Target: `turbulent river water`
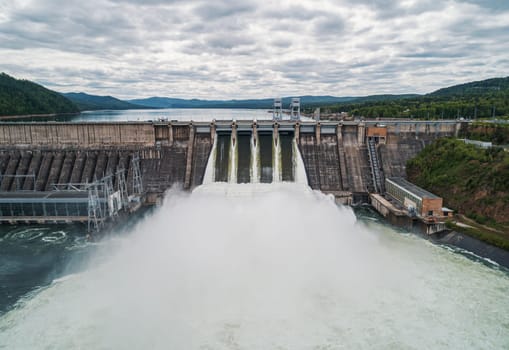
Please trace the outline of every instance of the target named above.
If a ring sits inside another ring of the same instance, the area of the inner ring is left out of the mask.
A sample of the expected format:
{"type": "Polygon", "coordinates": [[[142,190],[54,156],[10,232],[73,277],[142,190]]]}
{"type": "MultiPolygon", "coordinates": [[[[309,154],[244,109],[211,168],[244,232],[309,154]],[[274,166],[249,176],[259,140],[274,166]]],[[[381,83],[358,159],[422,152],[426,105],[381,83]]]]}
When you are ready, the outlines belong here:
{"type": "Polygon", "coordinates": [[[190,195],[170,190],[163,205],[131,225],[97,244],[86,243],[81,233],[64,228],[3,228],[0,244],[2,303],[0,318],[0,348],[17,349],[380,349],[509,349],[509,277],[506,271],[433,244],[414,235],[396,231],[369,217],[357,218],[350,208],[335,205],[333,200],[302,185],[289,183],[228,185],[216,183],[200,187],[190,195]]]}

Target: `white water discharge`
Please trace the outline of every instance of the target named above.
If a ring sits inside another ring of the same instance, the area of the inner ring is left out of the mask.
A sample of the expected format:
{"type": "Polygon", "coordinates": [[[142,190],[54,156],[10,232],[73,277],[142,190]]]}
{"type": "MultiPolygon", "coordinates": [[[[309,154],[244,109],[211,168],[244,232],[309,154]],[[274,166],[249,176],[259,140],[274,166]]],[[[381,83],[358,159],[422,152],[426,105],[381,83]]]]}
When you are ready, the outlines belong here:
{"type": "Polygon", "coordinates": [[[273,182],[281,182],[282,180],[282,171],[281,150],[281,144],[280,140],[278,136],[274,137],[273,138],[273,182]]]}
{"type": "Polygon", "coordinates": [[[0,348],[13,349],[373,349],[509,349],[509,279],[507,274],[413,236],[399,233],[377,223],[367,224],[357,222],[351,208],[336,206],[331,198],[297,183],[249,184],[212,183],[198,188],[190,195],[171,191],[162,206],[150,217],[139,223],[131,234],[106,244],[95,265],[83,273],[59,280],[25,299],[23,303],[0,318],[0,348]]]}
{"type": "MultiPolygon", "coordinates": [[[[251,162],[250,167],[251,183],[260,183],[260,149],[259,142],[255,144],[253,135],[250,142],[251,147],[251,162]]],[[[228,183],[233,184],[237,183],[238,151],[238,143],[231,137],[230,149],[228,159],[228,183]]],[[[294,158],[293,160],[295,181],[304,185],[307,181],[304,165],[296,142],[294,138],[292,145],[294,158]]],[[[273,138],[273,182],[282,182],[282,155],[280,142],[273,138]]],[[[215,168],[217,153],[217,136],[213,144],[205,171],[203,184],[208,185],[214,183],[215,175],[215,168]]]]}
{"type": "Polygon", "coordinates": [[[251,173],[250,171],[251,178],[251,182],[254,183],[259,183],[260,181],[260,163],[259,146],[259,142],[255,142],[254,133],[251,138],[250,145],[251,143],[251,173]]]}
{"type": "Polygon", "coordinates": [[[215,167],[217,151],[217,138],[218,140],[217,134],[214,138],[214,140],[213,145],[210,153],[205,171],[203,182],[204,185],[206,185],[214,182],[215,176],[215,167]]]}
{"type": "Polygon", "coordinates": [[[236,139],[232,136],[230,142],[229,167],[228,165],[229,172],[228,181],[230,183],[237,183],[237,170],[238,164],[237,160],[238,156],[238,146],[237,148],[238,143],[236,139]]]}
{"type": "Polygon", "coordinates": [[[294,179],[295,183],[301,184],[306,186],[308,182],[304,163],[302,159],[302,157],[295,138],[294,138],[292,142],[293,150],[293,157],[294,175],[294,179]]]}

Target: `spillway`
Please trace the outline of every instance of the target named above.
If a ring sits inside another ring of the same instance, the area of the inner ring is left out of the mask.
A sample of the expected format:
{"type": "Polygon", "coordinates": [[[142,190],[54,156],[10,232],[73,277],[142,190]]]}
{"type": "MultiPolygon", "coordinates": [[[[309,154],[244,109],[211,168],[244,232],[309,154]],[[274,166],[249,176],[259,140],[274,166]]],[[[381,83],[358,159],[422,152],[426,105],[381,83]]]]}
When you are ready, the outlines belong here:
{"type": "Polygon", "coordinates": [[[233,132],[218,132],[210,156],[204,178],[204,183],[209,183],[211,178],[216,182],[239,183],[237,184],[252,183],[294,182],[297,163],[296,158],[301,156],[296,144],[295,133],[286,131],[282,132],[272,131],[247,129],[249,130],[237,130],[233,132]],[[210,167],[214,164],[213,169],[210,167]]]}
{"type": "Polygon", "coordinates": [[[273,180],[273,157],[274,153],[273,146],[273,137],[272,133],[259,133],[258,137],[259,147],[260,169],[260,183],[271,183],[273,180]]]}
{"type": "Polygon", "coordinates": [[[237,183],[250,183],[252,178],[251,179],[252,167],[252,159],[251,140],[252,136],[250,132],[239,132],[237,135],[237,183]]]}
{"type": "Polygon", "coordinates": [[[295,180],[294,173],[294,166],[295,168],[294,159],[294,150],[293,146],[294,136],[293,132],[280,132],[279,137],[280,146],[281,151],[280,155],[281,159],[281,175],[282,181],[288,182],[292,182],[295,180]]]}
{"type": "Polygon", "coordinates": [[[228,182],[230,169],[230,152],[231,138],[231,134],[224,133],[218,133],[217,138],[217,142],[215,146],[215,182],[228,182]]]}

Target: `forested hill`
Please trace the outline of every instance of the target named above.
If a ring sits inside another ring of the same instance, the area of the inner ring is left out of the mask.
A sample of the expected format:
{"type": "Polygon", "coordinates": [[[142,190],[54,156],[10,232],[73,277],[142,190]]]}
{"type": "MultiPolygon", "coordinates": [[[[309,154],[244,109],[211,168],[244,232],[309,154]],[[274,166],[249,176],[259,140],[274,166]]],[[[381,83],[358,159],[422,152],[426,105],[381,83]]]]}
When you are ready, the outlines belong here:
{"type": "Polygon", "coordinates": [[[381,117],[379,118],[395,117],[436,119],[461,117],[466,118],[488,118],[494,116],[498,118],[509,116],[509,77],[497,78],[463,84],[441,89],[425,95],[414,97],[392,100],[380,100],[374,99],[366,101],[352,101],[330,105],[325,108],[332,112],[346,111],[354,115],[363,116],[370,118],[381,117]]]}
{"type": "Polygon", "coordinates": [[[499,147],[483,149],[456,139],[439,139],[427,147],[416,157],[407,163],[407,172],[409,180],[443,197],[445,201],[444,205],[451,207],[473,217],[484,217],[492,219],[500,223],[509,224],[509,154],[499,147]]]}
{"type": "Polygon", "coordinates": [[[118,99],[111,96],[100,96],[85,94],[87,93],[64,93],[63,95],[75,103],[81,111],[90,110],[115,110],[138,109],[145,109],[148,107],[138,105],[124,101],[118,99]]]}
{"type": "Polygon", "coordinates": [[[28,115],[31,114],[49,114],[72,113],[79,112],[78,107],[72,102],[57,92],[47,89],[40,85],[27,80],[18,80],[4,73],[0,73],[0,116],[28,115]]]}
{"type": "MultiPolygon", "coordinates": [[[[444,205],[470,217],[480,224],[487,224],[500,230],[505,239],[504,247],[509,250],[509,154],[500,147],[485,149],[479,148],[473,145],[466,144],[461,140],[442,138],[429,145],[413,159],[407,163],[407,174],[410,181],[444,198],[444,205]]],[[[501,239],[497,239],[491,243],[495,243],[501,239]]]]}
{"type": "Polygon", "coordinates": [[[504,78],[496,78],[462,84],[446,88],[443,88],[429,94],[428,96],[437,97],[446,97],[483,96],[498,95],[499,93],[503,93],[507,94],[509,90],[509,76],[504,78]]]}

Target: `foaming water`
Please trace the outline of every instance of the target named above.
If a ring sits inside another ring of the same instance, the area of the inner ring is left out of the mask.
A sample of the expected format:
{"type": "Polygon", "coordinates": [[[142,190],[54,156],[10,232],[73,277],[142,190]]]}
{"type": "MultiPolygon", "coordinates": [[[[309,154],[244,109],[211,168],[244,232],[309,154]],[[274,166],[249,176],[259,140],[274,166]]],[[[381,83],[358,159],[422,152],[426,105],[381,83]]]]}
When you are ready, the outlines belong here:
{"type": "Polygon", "coordinates": [[[77,255],[84,257],[89,249],[81,227],[65,225],[46,226],[10,225],[0,225],[0,316],[15,305],[20,297],[33,290],[51,283],[53,279],[73,269],[76,265],[72,262],[77,255]]]}
{"type": "Polygon", "coordinates": [[[63,278],[25,298],[18,308],[7,313],[0,320],[0,348],[53,349],[85,348],[122,349],[441,349],[461,348],[500,349],[509,347],[509,302],[507,295],[509,280],[505,273],[485,266],[411,235],[402,235],[375,222],[359,223],[349,208],[336,206],[331,198],[300,185],[286,183],[230,185],[215,183],[197,189],[191,195],[170,191],[163,206],[137,225],[131,234],[102,246],[97,265],[82,273],[63,278]]]}

